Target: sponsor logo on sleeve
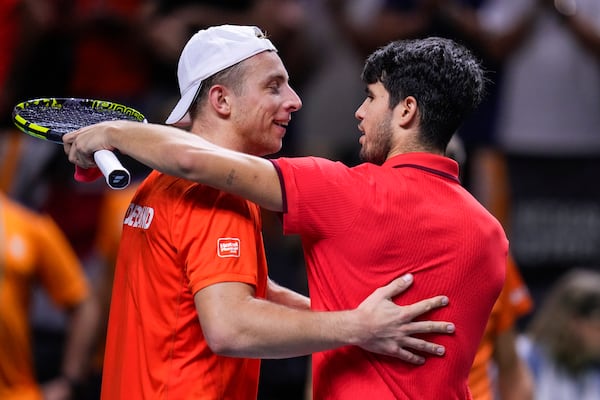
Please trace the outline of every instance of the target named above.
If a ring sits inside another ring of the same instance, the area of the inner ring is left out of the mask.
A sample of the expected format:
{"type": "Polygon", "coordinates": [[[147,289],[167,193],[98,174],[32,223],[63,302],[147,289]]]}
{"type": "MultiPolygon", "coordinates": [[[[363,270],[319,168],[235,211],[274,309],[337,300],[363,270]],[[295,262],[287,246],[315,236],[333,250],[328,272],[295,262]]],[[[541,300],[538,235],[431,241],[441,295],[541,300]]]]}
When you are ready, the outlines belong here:
{"type": "Polygon", "coordinates": [[[240,238],[219,238],[217,242],[217,255],[220,257],[240,257],[240,238]]]}

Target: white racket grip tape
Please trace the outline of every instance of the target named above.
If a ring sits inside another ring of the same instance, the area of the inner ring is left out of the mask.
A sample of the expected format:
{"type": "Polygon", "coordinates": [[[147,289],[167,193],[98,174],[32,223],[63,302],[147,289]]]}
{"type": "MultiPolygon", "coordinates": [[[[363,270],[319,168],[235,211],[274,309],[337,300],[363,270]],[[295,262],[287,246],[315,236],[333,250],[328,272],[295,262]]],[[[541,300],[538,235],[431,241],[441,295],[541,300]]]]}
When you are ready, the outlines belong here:
{"type": "Polygon", "coordinates": [[[114,153],[108,150],[100,150],[94,153],[94,159],[101,172],[105,176],[108,186],[114,189],[124,189],[130,184],[130,175],[129,170],[125,169],[114,153]]]}

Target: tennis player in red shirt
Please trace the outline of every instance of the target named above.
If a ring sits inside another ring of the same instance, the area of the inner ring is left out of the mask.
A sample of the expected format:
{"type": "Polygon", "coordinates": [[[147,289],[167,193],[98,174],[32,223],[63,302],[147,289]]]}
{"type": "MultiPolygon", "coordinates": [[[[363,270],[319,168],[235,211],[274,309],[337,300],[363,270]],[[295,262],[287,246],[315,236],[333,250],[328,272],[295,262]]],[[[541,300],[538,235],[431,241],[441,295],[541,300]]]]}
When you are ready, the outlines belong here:
{"type": "MultiPolygon", "coordinates": [[[[444,305],[448,299],[440,293],[411,305],[400,307],[390,300],[411,284],[401,278],[405,273],[390,273],[388,281],[372,289],[352,307],[332,312],[310,311],[310,299],[274,284],[268,277],[262,238],[259,206],[239,196],[202,184],[153,171],[139,186],[125,215],[115,274],[108,327],[101,394],[103,399],[220,399],[253,400],[257,395],[260,359],[290,357],[351,345],[382,353],[403,363],[421,365],[428,354],[443,355],[444,348],[417,333],[453,332],[453,324],[436,321],[411,321],[417,317],[444,305]]],[[[287,73],[273,45],[257,27],[224,25],[203,30],[192,37],[184,49],[179,62],[178,76],[182,97],[167,120],[169,124],[192,123],[185,135],[205,139],[230,151],[241,151],[261,156],[278,151],[292,113],[301,107],[300,99],[289,85],[287,73]]],[[[355,293],[349,303],[353,303],[361,294],[355,293]]]]}

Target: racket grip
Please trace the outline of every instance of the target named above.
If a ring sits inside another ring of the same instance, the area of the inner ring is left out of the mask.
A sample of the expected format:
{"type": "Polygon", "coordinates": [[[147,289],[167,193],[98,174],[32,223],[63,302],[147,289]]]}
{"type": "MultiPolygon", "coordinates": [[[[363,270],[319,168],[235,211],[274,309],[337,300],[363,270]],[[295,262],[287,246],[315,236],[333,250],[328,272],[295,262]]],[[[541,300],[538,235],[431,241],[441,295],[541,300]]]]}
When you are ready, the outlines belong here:
{"type": "Polygon", "coordinates": [[[124,189],[130,184],[130,175],[129,170],[125,169],[114,153],[108,150],[100,150],[94,153],[94,159],[101,172],[105,176],[108,186],[114,189],[124,189]]]}

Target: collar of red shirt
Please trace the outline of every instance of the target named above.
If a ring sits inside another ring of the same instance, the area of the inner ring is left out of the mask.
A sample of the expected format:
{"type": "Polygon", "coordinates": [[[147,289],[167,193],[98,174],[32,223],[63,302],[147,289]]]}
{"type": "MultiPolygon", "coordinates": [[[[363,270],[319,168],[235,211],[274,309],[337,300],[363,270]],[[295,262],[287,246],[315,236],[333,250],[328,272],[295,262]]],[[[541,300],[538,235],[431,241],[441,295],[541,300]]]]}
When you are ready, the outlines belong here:
{"type": "Polygon", "coordinates": [[[387,160],[383,165],[384,167],[399,168],[407,167],[411,168],[415,168],[430,172],[443,177],[460,183],[459,176],[459,164],[454,160],[444,156],[423,152],[414,152],[410,153],[406,153],[395,156],[387,160]]]}

